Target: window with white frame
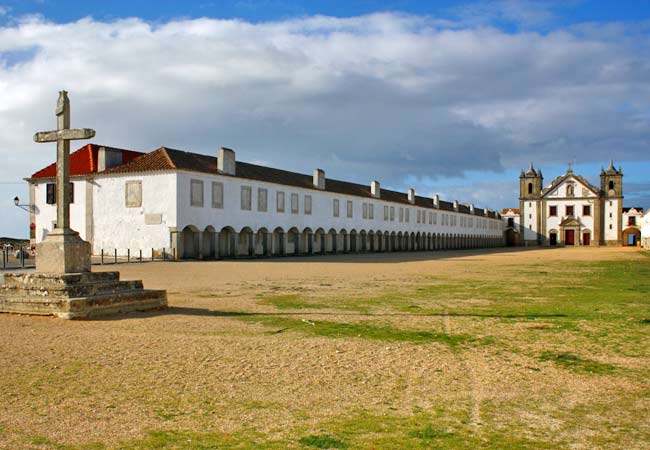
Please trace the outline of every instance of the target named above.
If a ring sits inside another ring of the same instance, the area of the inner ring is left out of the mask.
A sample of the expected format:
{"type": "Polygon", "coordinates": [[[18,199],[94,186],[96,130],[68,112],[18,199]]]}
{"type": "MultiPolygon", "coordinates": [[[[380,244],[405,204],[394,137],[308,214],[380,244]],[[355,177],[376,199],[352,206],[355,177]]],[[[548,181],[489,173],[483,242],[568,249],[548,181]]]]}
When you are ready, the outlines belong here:
{"type": "Polygon", "coordinates": [[[339,217],[340,213],[340,204],[338,199],[333,199],[333,217],[339,217]]]}
{"type": "Polygon", "coordinates": [[[405,213],[405,221],[408,223],[410,220],[410,208],[406,208],[405,213]]]}
{"type": "Polygon", "coordinates": [[[223,209],[223,202],[224,188],[223,183],[219,182],[212,182],[212,208],[216,208],[223,209]]]}
{"type": "Polygon", "coordinates": [[[353,216],[353,202],[350,200],[348,200],[347,203],[347,216],[348,218],[352,218],[353,216]]]}
{"type": "Polygon", "coordinates": [[[251,186],[241,186],[241,210],[251,211],[252,207],[252,190],[251,186]]]}
{"type": "Polygon", "coordinates": [[[285,211],[285,193],[280,191],[276,192],[276,211],[280,213],[284,213],[285,211]]]}
{"type": "Polygon", "coordinates": [[[296,193],[292,193],[291,196],[291,213],[294,214],[298,214],[299,212],[299,195],[296,193]]]}
{"type": "Polygon", "coordinates": [[[404,221],[404,209],[405,208],[401,207],[399,209],[399,221],[400,223],[404,221]]]}
{"type": "Polygon", "coordinates": [[[204,206],[204,184],[202,180],[191,179],[191,206],[202,207],[204,206]]]}
{"type": "Polygon", "coordinates": [[[310,195],[305,195],[304,198],[304,214],[307,215],[311,215],[312,211],[312,196],[310,195]]]}
{"type": "Polygon", "coordinates": [[[392,206],[390,208],[390,221],[394,221],[395,219],[395,208],[396,207],[392,206]]]}
{"type": "Polygon", "coordinates": [[[362,206],[362,217],[363,219],[367,219],[368,217],[368,205],[367,203],[363,203],[362,206]]]}
{"type": "Polygon", "coordinates": [[[268,208],[268,190],[264,188],[258,188],[258,211],[261,212],[267,212],[268,208]]]}
{"type": "Polygon", "coordinates": [[[389,206],[385,205],[384,208],[384,221],[388,221],[389,219],[389,206]]]}
{"type": "Polygon", "coordinates": [[[368,204],[368,217],[370,220],[374,220],[374,204],[370,203],[372,204],[368,204]]]}

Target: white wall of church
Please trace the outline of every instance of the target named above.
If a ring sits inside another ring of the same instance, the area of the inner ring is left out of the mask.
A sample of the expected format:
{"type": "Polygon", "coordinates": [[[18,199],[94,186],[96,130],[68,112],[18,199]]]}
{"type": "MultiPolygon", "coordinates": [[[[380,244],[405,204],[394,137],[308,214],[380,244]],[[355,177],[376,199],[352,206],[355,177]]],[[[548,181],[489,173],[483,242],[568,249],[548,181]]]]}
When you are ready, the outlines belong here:
{"type": "Polygon", "coordinates": [[[619,207],[620,199],[606,199],[604,202],[605,226],[604,235],[606,241],[614,241],[618,240],[618,231],[619,221],[622,219],[619,215],[619,207]]]}
{"type": "Polygon", "coordinates": [[[547,210],[546,212],[547,222],[546,237],[548,238],[551,230],[559,231],[560,223],[568,216],[567,211],[567,207],[573,206],[574,210],[573,217],[579,221],[583,230],[588,229],[592,234],[592,241],[595,228],[594,216],[597,206],[597,201],[594,199],[584,200],[570,199],[562,199],[552,200],[548,199],[546,206],[547,210]],[[557,216],[551,216],[549,212],[552,205],[557,207],[557,216]],[[590,215],[583,215],[584,206],[590,206],[590,215]]]}
{"type": "MultiPolygon", "coordinates": [[[[41,242],[54,227],[54,225],[57,221],[57,211],[56,204],[47,204],[46,198],[47,192],[47,183],[54,183],[54,180],[48,181],[43,180],[35,184],[35,196],[34,200],[35,212],[35,224],[36,228],[35,241],[37,243],[41,242]]],[[[80,233],[81,239],[87,239],[86,232],[86,179],[80,179],[78,180],[72,180],[74,192],[74,201],[70,206],[70,225],[72,229],[80,233]]]]}
{"type": "Polygon", "coordinates": [[[178,231],[187,226],[193,226],[202,231],[211,225],[217,232],[228,225],[238,232],[245,227],[250,227],[255,232],[264,227],[270,232],[280,226],[285,232],[294,227],[300,232],[309,227],[314,232],[321,227],[326,233],[329,229],[352,231],[426,232],[465,235],[476,235],[502,237],[502,222],[497,219],[489,219],[484,216],[462,214],[387,202],[378,199],[362,198],[311,189],[301,189],[278,184],[261,182],[226,176],[180,172],[178,176],[178,231]],[[204,200],[202,207],[191,205],[191,180],[203,181],[204,200]],[[213,181],[223,183],[224,188],[223,209],[212,207],[211,186],[213,181]],[[241,186],[251,186],[251,211],[246,211],[241,208],[241,186]],[[258,192],[260,188],[267,190],[267,212],[258,212],[258,192]],[[278,213],[276,199],[277,192],[285,192],[285,211],[278,213]],[[291,194],[297,194],[299,199],[299,214],[293,214],[291,210],[291,194]],[[388,220],[384,220],[384,205],[395,208],[394,221],[388,220]],[[373,218],[364,219],[363,211],[364,203],[373,205],[373,218]],[[312,197],[312,214],[305,214],[305,195],[312,197]],[[417,210],[425,211],[427,223],[417,223],[417,210]],[[353,201],[353,218],[347,218],[347,201],[353,201]],[[333,210],[334,199],[339,199],[339,217],[334,217],[333,210]],[[436,215],[436,224],[429,224],[429,211],[436,215]],[[399,222],[400,208],[404,208],[404,220],[399,222]],[[472,227],[460,217],[472,218],[472,227]],[[405,211],[409,209],[407,223],[405,211]]]}
{"type": "Polygon", "coordinates": [[[119,254],[125,254],[128,248],[134,257],[136,252],[142,249],[145,256],[150,256],[152,248],[158,250],[170,248],[170,235],[169,228],[176,225],[177,174],[173,173],[157,173],[153,174],[131,174],[95,177],[93,189],[94,201],[93,212],[93,254],[99,254],[101,250],[112,252],[116,247],[119,254]],[[126,207],[126,182],[142,182],[141,206],[126,207]]]}
{"type": "Polygon", "coordinates": [[[525,201],[523,209],[521,214],[523,218],[521,219],[524,224],[523,231],[524,229],[524,240],[537,240],[538,234],[539,233],[538,226],[538,220],[537,201],[525,201]]]}

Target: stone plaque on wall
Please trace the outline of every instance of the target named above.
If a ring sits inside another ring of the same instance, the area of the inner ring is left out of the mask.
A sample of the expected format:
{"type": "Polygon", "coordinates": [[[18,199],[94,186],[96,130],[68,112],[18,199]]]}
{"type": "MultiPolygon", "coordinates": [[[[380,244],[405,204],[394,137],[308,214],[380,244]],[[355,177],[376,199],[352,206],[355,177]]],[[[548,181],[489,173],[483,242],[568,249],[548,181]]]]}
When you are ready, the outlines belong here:
{"type": "Polygon", "coordinates": [[[145,214],[145,224],[148,225],[157,225],[162,223],[162,214],[160,213],[147,213],[149,214],[145,214]]]}

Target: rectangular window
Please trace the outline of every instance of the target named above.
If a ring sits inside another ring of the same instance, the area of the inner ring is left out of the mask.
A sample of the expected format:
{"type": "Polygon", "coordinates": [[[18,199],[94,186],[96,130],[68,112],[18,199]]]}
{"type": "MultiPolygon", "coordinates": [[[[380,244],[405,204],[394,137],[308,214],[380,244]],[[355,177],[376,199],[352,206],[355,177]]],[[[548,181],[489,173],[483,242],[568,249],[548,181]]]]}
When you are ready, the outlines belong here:
{"type": "Polygon", "coordinates": [[[74,192],[74,183],[70,182],[69,185],[69,199],[71,204],[74,203],[74,197],[75,199],[74,192]]]}
{"type": "Polygon", "coordinates": [[[125,184],[125,199],[126,207],[142,207],[142,185],[141,181],[127,181],[125,184]]]}
{"type": "Polygon", "coordinates": [[[285,193],[283,192],[278,191],[277,193],[276,191],[276,208],[277,212],[284,213],[285,211],[285,193]]]}
{"type": "Polygon", "coordinates": [[[557,216],[557,206],[549,206],[549,216],[553,216],[551,217],[557,216]]]}
{"type": "Polygon", "coordinates": [[[363,203],[362,206],[362,217],[363,219],[367,219],[368,217],[368,205],[367,203],[363,203]]]}
{"type": "Polygon", "coordinates": [[[394,221],[395,219],[395,207],[391,206],[390,209],[390,221],[394,221]]]}
{"type": "Polygon", "coordinates": [[[212,182],[212,208],[223,208],[223,198],[224,188],[223,183],[219,182],[212,182]]]}
{"type": "Polygon", "coordinates": [[[437,213],[433,213],[433,224],[436,225],[437,223],[437,213]]]}
{"type": "Polygon", "coordinates": [[[291,196],[291,213],[294,214],[298,214],[299,212],[299,195],[296,193],[292,193],[291,196]]]}
{"type": "Polygon", "coordinates": [[[312,196],[310,195],[305,195],[304,198],[304,214],[307,215],[311,215],[312,211],[312,196]]]}
{"type": "Polygon", "coordinates": [[[566,206],[566,216],[574,216],[574,207],[573,205],[570,205],[566,206]]]}
{"type": "Polygon", "coordinates": [[[56,184],[54,183],[48,183],[46,186],[46,203],[49,204],[56,204],[56,184]]]}
{"type": "Polygon", "coordinates": [[[202,180],[198,180],[192,179],[191,182],[191,206],[200,207],[204,207],[204,184],[202,180]]]}
{"type": "Polygon", "coordinates": [[[241,189],[241,210],[245,210],[248,211],[252,210],[252,188],[249,186],[242,186],[241,189]]]}
{"type": "Polygon", "coordinates": [[[353,216],[353,202],[349,200],[347,202],[347,216],[348,218],[352,218],[353,216]]]}
{"type": "Polygon", "coordinates": [[[399,221],[400,223],[404,221],[404,208],[400,207],[399,210],[399,221]]]}
{"type": "Polygon", "coordinates": [[[406,208],[405,213],[405,221],[408,222],[410,221],[410,209],[408,208],[406,208]]]}
{"type": "Polygon", "coordinates": [[[374,204],[369,204],[368,207],[368,216],[370,220],[374,220],[374,204]]]}
{"type": "Polygon", "coordinates": [[[591,206],[589,205],[583,205],[583,213],[582,211],[583,216],[591,216],[591,206]]]}
{"type": "Polygon", "coordinates": [[[431,212],[429,212],[429,223],[430,225],[433,224],[433,213],[431,212]]]}
{"type": "Polygon", "coordinates": [[[268,190],[264,188],[258,188],[258,211],[261,212],[267,212],[268,208],[268,190]]]}
{"type": "Polygon", "coordinates": [[[634,216],[629,216],[628,219],[628,226],[636,226],[636,217],[634,216]]]}
{"type": "Polygon", "coordinates": [[[339,200],[337,199],[333,199],[333,216],[335,217],[339,217],[340,211],[340,207],[339,200]]]}
{"type": "Polygon", "coordinates": [[[384,207],[384,221],[388,221],[389,219],[389,208],[386,204],[384,207]]]}

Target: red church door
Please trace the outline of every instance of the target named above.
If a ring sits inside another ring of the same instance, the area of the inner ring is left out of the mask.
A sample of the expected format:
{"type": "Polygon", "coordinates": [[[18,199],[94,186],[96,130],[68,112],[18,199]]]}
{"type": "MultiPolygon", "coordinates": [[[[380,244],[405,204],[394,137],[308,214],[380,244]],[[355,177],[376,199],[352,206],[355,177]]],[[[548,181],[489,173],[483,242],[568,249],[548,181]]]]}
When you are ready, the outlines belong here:
{"type": "Polygon", "coordinates": [[[573,230],[565,230],[565,245],[575,245],[575,231],[573,230]]]}
{"type": "Polygon", "coordinates": [[[585,246],[589,246],[590,244],[590,233],[583,233],[583,245],[585,246]]]}

